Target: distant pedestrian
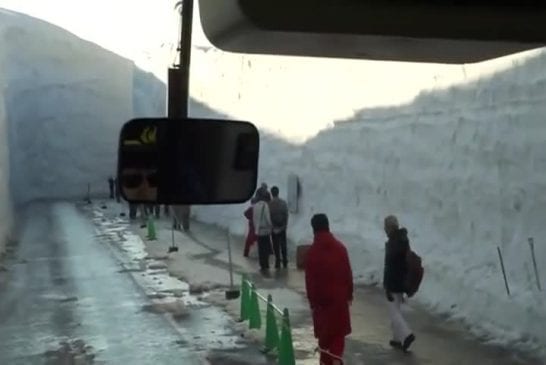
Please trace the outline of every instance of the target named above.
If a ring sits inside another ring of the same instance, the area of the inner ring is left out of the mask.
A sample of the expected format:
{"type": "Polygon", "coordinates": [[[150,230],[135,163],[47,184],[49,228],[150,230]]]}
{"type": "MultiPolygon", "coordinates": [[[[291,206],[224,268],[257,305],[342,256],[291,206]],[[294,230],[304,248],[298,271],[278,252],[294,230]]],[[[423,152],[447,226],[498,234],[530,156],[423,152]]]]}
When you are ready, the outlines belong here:
{"type": "Polygon", "coordinates": [[[173,228],[178,230],[182,230],[188,232],[190,227],[190,206],[186,205],[171,205],[171,210],[173,214],[173,228]]]}
{"type": "Polygon", "coordinates": [[[138,217],[137,216],[138,205],[133,203],[129,203],[129,216],[130,220],[134,220],[138,217]]]}
{"type": "Polygon", "coordinates": [[[185,232],[189,232],[190,228],[191,210],[191,206],[189,205],[182,205],[181,207],[180,205],[181,215],[182,220],[181,218],[182,227],[185,232]]]}
{"type": "Polygon", "coordinates": [[[404,298],[406,278],[408,272],[407,257],[410,250],[409,240],[407,236],[407,229],[399,227],[399,223],[396,217],[391,215],[385,218],[384,223],[384,229],[388,239],[385,245],[385,251],[384,274],[383,284],[388,302],[388,307],[393,335],[390,345],[396,348],[399,348],[406,352],[415,340],[415,336],[403,316],[401,311],[401,307],[404,302],[404,298]]]}
{"type": "Polygon", "coordinates": [[[116,201],[119,203],[121,202],[121,198],[119,186],[119,181],[117,177],[114,180],[114,193],[116,201]]]}
{"type": "Polygon", "coordinates": [[[250,248],[253,246],[257,239],[253,217],[253,210],[254,206],[257,201],[256,198],[252,198],[250,202],[252,204],[245,210],[244,215],[248,221],[248,231],[245,242],[244,254],[243,252],[244,257],[248,257],[249,255],[250,248]]]}
{"type": "Polygon", "coordinates": [[[270,213],[267,201],[267,194],[260,190],[257,197],[257,201],[253,208],[253,220],[255,227],[255,232],[257,237],[259,262],[262,272],[269,270],[269,256],[271,253],[271,237],[272,227],[270,213]]]}
{"type": "Polygon", "coordinates": [[[271,199],[271,195],[268,189],[268,185],[264,182],[263,182],[256,192],[255,198],[257,198],[261,195],[265,200],[267,202],[269,202],[271,199]]]}
{"type": "Polygon", "coordinates": [[[176,230],[182,230],[181,222],[182,216],[182,214],[181,209],[179,205],[171,205],[170,208],[172,213],[173,221],[173,229],[176,230]]]}
{"type": "MultiPolygon", "coordinates": [[[[326,351],[338,358],[342,358],[345,345],[345,337],[351,333],[350,308],[353,298],[353,280],[352,271],[346,247],[330,233],[329,222],[326,214],[316,214],[310,219],[314,234],[314,240],[307,254],[305,265],[305,278],[307,295],[312,313],[314,328],[314,334],[321,350],[326,351]]],[[[339,360],[326,353],[321,352],[320,363],[324,365],[340,364],[339,360]]]]}
{"type": "Polygon", "coordinates": [[[147,206],[148,210],[148,214],[152,215],[153,214],[157,220],[158,219],[160,218],[160,206],[155,204],[150,204],[147,206]]]}
{"type": "Polygon", "coordinates": [[[138,204],[138,209],[140,213],[141,220],[141,224],[140,226],[141,228],[145,228],[147,227],[148,217],[149,217],[147,205],[143,204],[138,204]]]}
{"type": "Polygon", "coordinates": [[[110,199],[114,199],[115,197],[115,191],[114,193],[115,187],[115,182],[113,177],[111,175],[108,179],[109,188],[110,194],[110,199]]]}
{"type": "Polygon", "coordinates": [[[279,269],[281,265],[281,258],[282,260],[283,268],[287,268],[288,261],[287,256],[287,229],[289,216],[287,203],[279,197],[279,189],[276,185],[271,188],[272,200],[269,202],[269,206],[272,224],[272,242],[276,260],[275,264],[275,268],[279,269]]]}

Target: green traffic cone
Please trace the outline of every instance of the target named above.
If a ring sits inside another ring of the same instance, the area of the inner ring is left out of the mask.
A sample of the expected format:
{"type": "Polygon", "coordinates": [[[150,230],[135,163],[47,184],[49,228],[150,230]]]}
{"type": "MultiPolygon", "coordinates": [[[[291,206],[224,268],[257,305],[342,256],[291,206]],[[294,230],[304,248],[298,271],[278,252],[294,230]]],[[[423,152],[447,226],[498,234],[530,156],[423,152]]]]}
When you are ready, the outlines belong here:
{"type": "Polygon", "coordinates": [[[251,291],[251,297],[249,315],[249,328],[252,329],[260,329],[261,327],[261,316],[259,306],[258,298],[256,290],[255,285],[252,284],[251,291]]]}
{"type": "Polygon", "coordinates": [[[249,284],[248,283],[246,274],[242,275],[241,289],[241,293],[240,314],[240,321],[245,321],[249,319],[250,296],[249,284]]]}
{"type": "Polygon", "coordinates": [[[280,340],[278,348],[278,365],[295,365],[295,360],[292,339],[290,323],[288,309],[285,308],[284,310],[282,327],[280,340]]]}
{"type": "Polygon", "coordinates": [[[155,225],[152,217],[150,216],[149,215],[147,224],[148,234],[148,239],[151,240],[155,240],[157,239],[155,225]]]}
{"type": "Polygon", "coordinates": [[[277,348],[279,344],[279,335],[274,306],[273,305],[272,295],[269,295],[268,298],[266,320],[266,327],[265,348],[265,352],[269,352],[277,348]]]}

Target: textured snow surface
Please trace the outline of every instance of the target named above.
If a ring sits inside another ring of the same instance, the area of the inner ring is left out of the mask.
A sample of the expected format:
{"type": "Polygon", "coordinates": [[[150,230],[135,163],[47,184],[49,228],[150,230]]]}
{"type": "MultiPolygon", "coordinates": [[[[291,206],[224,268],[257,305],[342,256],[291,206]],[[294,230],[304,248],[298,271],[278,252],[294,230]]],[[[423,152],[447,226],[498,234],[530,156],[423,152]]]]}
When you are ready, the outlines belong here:
{"type": "Polygon", "coordinates": [[[165,110],[166,86],[152,75],[135,67],[134,63],[87,41],[83,40],[60,28],[40,20],[17,13],[0,9],[0,243],[0,253],[4,237],[9,234],[12,220],[12,201],[15,205],[38,199],[84,198],[89,183],[92,195],[103,195],[108,191],[107,179],[115,170],[118,133],[122,124],[134,116],[164,116],[165,110]]]}
{"type": "Polygon", "coordinates": [[[107,177],[115,172],[117,140],[120,126],[135,115],[144,116],[165,115],[165,85],[150,75],[136,68],[132,62],[81,39],[58,27],[30,17],[7,11],[0,11],[0,57],[3,61],[0,70],[5,80],[2,95],[5,118],[9,127],[9,138],[11,169],[11,190],[14,201],[20,203],[43,198],[81,198],[87,193],[87,184],[91,185],[92,194],[102,194],[108,190],[107,177]]]}
{"type": "MultiPolygon", "coordinates": [[[[261,127],[263,137],[260,160],[260,180],[281,187],[281,195],[285,195],[288,173],[297,173],[301,180],[300,212],[290,217],[289,237],[297,244],[312,239],[309,222],[312,213],[325,212],[330,216],[332,230],[348,245],[355,275],[361,283],[380,283],[382,279],[384,237],[381,220],[388,214],[396,214],[409,230],[413,248],[423,257],[426,272],[424,284],[416,299],[437,311],[465,320],[477,334],[498,342],[517,345],[531,350],[546,346],[546,294],[537,290],[527,237],[534,237],[537,262],[543,285],[546,281],[546,118],[546,55],[541,52],[466,68],[473,78],[454,80],[451,86],[422,91],[410,102],[389,107],[362,108],[351,117],[325,126],[317,122],[314,116],[340,106],[356,92],[364,96],[370,94],[370,84],[352,85],[345,95],[341,86],[333,90],[303,81],[312,78],[302,65],[310,60],[287,58],[282,68],[278,59],[246,55],[238,61],[232,55],[210,50],[195,58],[215,57],[216,76],[201,75],[207,82],[195,87],[200,100],[234,118],[249,118],[261,127]],[[290,110],[301,118],[294,121],[293,133],[299,133],[303,125],[309,126],[306,140],[294,143],[286,119],[278,118],[281,130],[273,136],[277,125],[267,121],[290,110]],[[502,248],[511,294],[508,298],[504,285],[496,246],[502,248]],[[275,93],[279,99],[246,107],[245,100],[275,93]],[[279,79],[284,79],[290,74],[289,98],[282,94],[279,79]],[[329,96],[331,103],[315,102],[308,98],[315,93],[329,96]],[[221,88],[228,78],[237,95],[221,88]],[[232,100],[232,108],[219,97],[222,93],[232,100]],[[267,76],[252,69],[268,69],[267,76]],[[307,109],[297,105],[296,94],[307,109]],[[237,74],[237,63],[246,73],[237,74]],[[310,110],[308,119],[303,115],[310,110]]],[[[194,208],[194,214],[201,220],[226,227],[242,235],[247,229],[242,206],[194,208]]],[[[317,80],[349,77],[343,67],[348,61],[332,61],[315,74],[317,80]]],[[[199,109],[200,115],[218,115],[212,110],[199,109]]],[[[361,77],[354,64],[354,79],[361,77]]],[[[379,91],[397,87],[393,84],[379,91]]]]}

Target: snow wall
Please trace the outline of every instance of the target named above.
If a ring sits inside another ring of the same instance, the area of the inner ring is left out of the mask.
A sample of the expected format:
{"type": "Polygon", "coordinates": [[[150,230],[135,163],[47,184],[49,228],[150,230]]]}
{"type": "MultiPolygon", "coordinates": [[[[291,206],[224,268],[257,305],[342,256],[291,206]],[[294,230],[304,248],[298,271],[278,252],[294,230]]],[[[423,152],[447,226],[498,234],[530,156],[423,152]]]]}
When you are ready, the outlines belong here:
{"type": "MultiPolygon", "coordinates": [[[[515,344],[530,349],[546,344],[546,297],[536,290],[527,238],[535,237],[537,262],[542,280],[546,284],[546,241],[542,221],[546,214],[545,180],[543,175],[546,165],[545,139],[546,56],[539,52],[464,67],[433,65],[406,65],[357,61],[228,54],[203,44],[193,50],[191,88],[195,100],[189,108],[193,116],[246,119],[258,125],[262,134],[260,180],[279,186],[284,194],[289,172],[299,175],[302,191],[298,213],[291,216],[289,235],[294,243],[310,241],[309,219],[314,212],[325,211],[330,217],[333,231],[348,245],[356,278],[362,283],[377,283],[381,280],[383,244],[382,217],[394,212],[409,229],[413,247],[425,258],[426,278],[417,299],[434,310],[464,319],[479,335],[490,336],[492,341],[515,344]],[[497,256],[497,245],[502,248],[512,296],[506,296],[497,256]]],[[[89,182],[94,193],[106,193],[106,178],[114,170],[116,137],[122,123],[133,116],[164,115],[165,86],[126,60],[44,22],[2,10],[0,14],[0,138],[6,138],[5,128],[9,128],[9,161],[6,143],[0,143],[0,216],[10,217],[9,177],[13,202],[22,203],[33,199],[83,197],[89,182]]],[[[241,213],[245,205],[193,208],[198,219],[225,226],[235,233],[244,234],[246,225],[241,213]]]]}
{"type": "MultiPolygon", "coordinates": [[[[192,96],[202,103],[191,108],[192,115],[244,119],[254,122],[261,130],[260,180],[279,187],[285,197],[288,174],[295,173],[300,177],[301,193],[298,213],[291,215],[288,237],[295,243],[309,242],[312,237],[309,221],[313,213],[324,212],[329,215],[332,229],[348,246],[355,276],[360,283],[379,284],[382,278],[384,238],[381,221],[388,214],[396,214],[409,230],[413,248],[424,258],[425,281],[416,299],[436,311],[464,320],[478,334],[499,343],[512,344],[531,350],[543,349],[546,344],[546,294],[537,291],[527,237],[534,237],[539,274],[546,285],[546,147],[546,54],[538,51],[474,65],[457,66],[378,63],[361,61],[232,54],[223,52],[205,44],[194,49],[192,63],[192,96]],[[504,285],[496,246],[502,248],[511,294],[508,298],[504,285]]],[[[242,215],[245,205],[194,208],[193,213],[199,220],[227,227],[236,234],[246,233],[246,222],[242,215]]]]}
{"type": "Polygon", "coordinates": [[[6,233],[4,216],[10,216],[10,200],[16,205],[39,199],[80,199],[86,196],[88,183],[93,196],[103,195],[108,193],[107,178],[115,173],[118,133],[122,124],[134,116],[163,116],[165,112],[166,86],[150,74],[138,69],[132,62],[89,42],[83,40],[60,28],[40,20],[10,11],[0,10],[0,139],[0,237],[6,233]]]}
{"type": "Polygon", "coordinates": [[[118,133],[122,124],[136,115],[143,116],[164,115],[166,91],[164,84],[151,75],[136,68],[132,62],[89,42],[81,39],[62,29],[42,21],[16,13],[4,11],[0,13],[1,33],[4,45],[0,51],[4,59],[3,74],[7,78],[4,89],[5,112],[9,125],[9,137],[11,168],[11,189],[14,201],[20,203],[43,198],[81,198],[86,196],[88,183],[94,195],[107,193],[108,189],[107,177],[115,173],[118,133]]]}
{"type": "MultiPolygon", "coordinates": [[[[1,50],[0,53],[0,258],[3,252],[5,244],[11,232],[12,222],[12,213],[11,198],[9,188],[10,171],[8,143],[8,131],[7,110],[5,97],[6,83],[6,76],[4,72],[5,56],[1,50]]],[[[3,38],[0,35],[0,50],[4,48],[3,38]]]]}

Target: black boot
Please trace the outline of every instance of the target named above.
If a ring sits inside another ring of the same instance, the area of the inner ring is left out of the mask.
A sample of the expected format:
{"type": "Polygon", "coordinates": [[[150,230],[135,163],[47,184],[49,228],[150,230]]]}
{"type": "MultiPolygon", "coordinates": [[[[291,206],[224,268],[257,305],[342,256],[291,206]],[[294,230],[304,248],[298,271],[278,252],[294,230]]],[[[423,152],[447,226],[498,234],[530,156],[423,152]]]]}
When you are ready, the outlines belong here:
{"type": "Polygon", "coordinates": [[[408,352],[408,350],[411,345],[415,340],[416,338],[414,334],[409,334],[411,335],[407,336],[403,343],[402,348],[404,352],[408,352]]]}
{"type": "Polygon", "coordinates": [[[394,348],[401,349],[402,349],[402,343],[398,341],[392,340],[390,340],[389,343],[390,346],[394,348]]]}

